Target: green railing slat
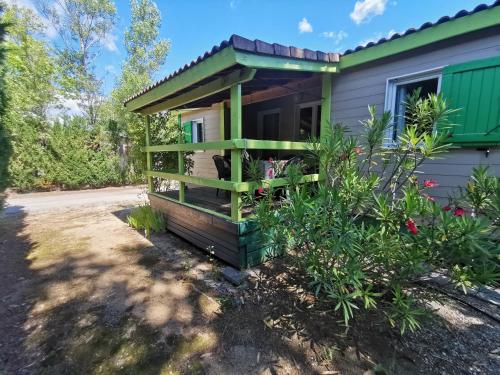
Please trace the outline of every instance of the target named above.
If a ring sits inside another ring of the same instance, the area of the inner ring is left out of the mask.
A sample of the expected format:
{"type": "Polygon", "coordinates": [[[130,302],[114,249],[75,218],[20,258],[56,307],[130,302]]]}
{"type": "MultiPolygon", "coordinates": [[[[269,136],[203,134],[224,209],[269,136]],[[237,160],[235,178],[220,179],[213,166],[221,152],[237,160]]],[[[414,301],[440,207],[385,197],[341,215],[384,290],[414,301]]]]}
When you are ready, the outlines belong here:
{"type": "MultiPolygon", "coordinates": [[[[209,187],[236,192],[248,192],[256,186],[255,182],[236,182],[193,176],[183,175],[175,173],[156,171],[146,171],[145,174],[149,177],[158,177],[182,182],[187,183],[191,183],[196,185],[209,187]]],[[[263,180],[259,182],[262,187],[280,187],[288,184],[288,178],[275,178],[277,179],[263,180]]],[[[310,174],[302,177],[299,182],[302,183],[307,183],[319,181],[319,174],[310,174]]]]}
{"type": "Polygon", "coordinates": [[[280,141],[259,140],[251,139],[233,139],[229,140],[208,142],[185,144],[178,144],[162,145],[148,146],[143,148],[143,152],[159,152],[182,151],[194,151],[217,150],[244,149],[255,149],[278,150],[293,150],[297,151],[304,150],[312,150],[313,144],[306,142],[280,141]]]}

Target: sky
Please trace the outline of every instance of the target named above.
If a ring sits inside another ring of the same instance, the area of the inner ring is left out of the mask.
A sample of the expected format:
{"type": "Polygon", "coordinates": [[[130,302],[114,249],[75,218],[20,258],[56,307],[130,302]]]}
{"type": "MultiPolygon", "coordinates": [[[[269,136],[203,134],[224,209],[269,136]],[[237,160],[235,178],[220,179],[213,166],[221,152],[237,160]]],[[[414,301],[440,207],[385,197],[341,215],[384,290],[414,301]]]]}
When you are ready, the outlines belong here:
{"type": "MultiPolygon", "coordinates": [[[[475,0],[306,0],[156,0],[163,19],[160,36],[171,41],[171,48],[164,66],[155,78],[159,79],[201,55],[215,45],[235,34],[251,39],[258,39],[268,42],[330,52],[340,52],[405,30],[412,27],[418,27],[426,21],[435,21],[445,15],[453,15],[461,9],[471,10],[482,2],[475,0]]],[[[129,0],[114,0],[117,7],[117,26],[102,42],[102,50],[96,61],[97,75],[103,78],[103,94],[108,94],[112,88],[120,71],[121,64],[126,57],[123,45],[123,35],[130,21],[129,0]]],[[[34,8],[35,0],[6,0],[34,8]]],[[[47,34],[49,38],[58,38],[48,29],[47,34]]],[[[493,0],[483,1],[490,4],[493,0]]]]}

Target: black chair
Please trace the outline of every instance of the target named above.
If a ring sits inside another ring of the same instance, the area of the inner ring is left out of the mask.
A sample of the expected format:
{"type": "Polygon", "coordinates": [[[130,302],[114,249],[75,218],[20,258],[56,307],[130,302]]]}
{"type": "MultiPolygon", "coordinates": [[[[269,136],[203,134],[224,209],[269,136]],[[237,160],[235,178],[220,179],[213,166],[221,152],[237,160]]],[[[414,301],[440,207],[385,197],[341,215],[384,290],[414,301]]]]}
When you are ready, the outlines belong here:
{"type": "MultiPolygon", "coordinates": [[[[214,155],[212,158],[214,162],[215,166],[217,170],[219,180],[230,180],[231,178],[231,168],[230,161],[226,158],[220,155],[214,155]]],[[[216,191],[216,196],[218,196],[219,191],[218,187],[216,191]]]]}

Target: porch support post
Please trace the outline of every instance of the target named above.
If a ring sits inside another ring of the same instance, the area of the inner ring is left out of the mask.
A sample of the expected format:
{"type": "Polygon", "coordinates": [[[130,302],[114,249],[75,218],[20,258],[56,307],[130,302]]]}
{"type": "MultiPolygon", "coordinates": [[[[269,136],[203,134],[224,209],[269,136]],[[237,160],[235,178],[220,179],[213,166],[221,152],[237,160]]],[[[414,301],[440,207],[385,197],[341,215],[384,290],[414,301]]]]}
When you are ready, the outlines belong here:
{"type": "MultiPolygon", "coordinates": [[[[324,142],[326,137],[327,137],[331,128],[331,119],[332,97],[332,73],[323,73],[322,78],[321,110],[320,137],[320,142],[324,142]]],[[[319,173],[320,181],[326,179],[326,171],[320,164],[320,169],[319,173]]]]}
{"type": "MultiPolygon", "coordinates": [[[[219,121],[219,127],[220,141],[224,141],[225,139],[225,103],[223,100],[220,104],[219,121]]],[[[223,157],[225,154],[225,150],[221,148],[220,153],[223,157]]]]}
{"type": "MultiPolygon", "coordinates": [[[[146,147],[150,146],[150,117],[148,114],[146,117],[145,137],[145,141],[146,147]]],[[[146,154],[146,167],[147,171],[152,171],[152,157],[151,152],[147,151],[146,154]]],[[[148,191],[149,193],[153,193],[153,183],[152,176],[148,175],[147,180],[148,187],[148,191]]]]}
{"type": "MultiPolygon", "coordinates": [[[[242,139],[242,112],[241,89],[241,83],[237,83],[230,88],[230,98],[231,128],[231,139],[242,139]]],[[[231,182],[242,182],[242,154],[241,149],[231,149],[231,182]]],[[[240,221],[242,217],[241,212],[241,196],[239,192],[231,191],[231,219],[235,221],[240,221]]]]}
{"type": "MultiPolygon", "coordinates": [[[[182,174],[182,176],[185,172],[184,165],[184,155],[182,151],[178,151],[178,174],[182,174]]],[[[182,125],[182,117],[180,113],[178,115],[178,125],[179,131],[178,142],[179,144],[184,142],[183,132],[182,125]]],[[[179,180],[179,202],[184,203],[185,201],[185,182],[180,182],[179,180]]]]}

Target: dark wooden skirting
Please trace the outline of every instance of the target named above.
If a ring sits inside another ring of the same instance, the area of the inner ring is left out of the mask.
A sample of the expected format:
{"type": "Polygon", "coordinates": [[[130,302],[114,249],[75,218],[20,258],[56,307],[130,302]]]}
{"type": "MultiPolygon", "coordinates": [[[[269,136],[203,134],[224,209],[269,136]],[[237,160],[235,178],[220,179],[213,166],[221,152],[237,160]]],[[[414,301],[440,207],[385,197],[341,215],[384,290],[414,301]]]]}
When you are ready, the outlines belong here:
{"type": "Polygon", "coordinates": [[[185,239],[189,242],[206,251],[212,251],[215,256],[240,269],[257,265],[268,259],[272,252],[270,247],[264,245],[256,225],[254,221],[236,222],[182,204],[174,201],[169,197],[159,194],[149,194],[150,203],[153,208],[164,213],[167,223],[167,229],[185,239]]]}

